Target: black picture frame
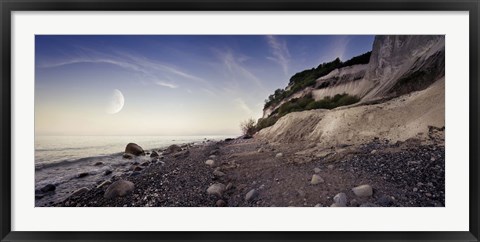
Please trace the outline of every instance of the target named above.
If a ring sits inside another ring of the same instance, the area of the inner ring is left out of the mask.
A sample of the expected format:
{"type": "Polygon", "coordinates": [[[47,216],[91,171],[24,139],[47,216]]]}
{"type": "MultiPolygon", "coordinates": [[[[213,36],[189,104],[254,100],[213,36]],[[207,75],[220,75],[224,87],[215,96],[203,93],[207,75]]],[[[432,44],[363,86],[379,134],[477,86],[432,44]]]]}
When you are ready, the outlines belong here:
{"type": "Polygon", "coordinates": [[[480,135],[478,127],[479,118],[479,53],[478,49],[479,37],[479,21],[478,14],[480,7],[479,0],[423,0],[419,1],[399,0],[382,1],[378,0],[305,0],[301,1],[287,0],[248,0],[244,1],[238,0],[223,1],[215,0],[145,0],[141,1],[129,0],[42,0],[38,1],[28,0],[1,0],[1,63],[0,67],[1,79],[1,106],[0,155],[1,159],[0,166],[0,241],[145,241],[149,240],[168,241],[276,241],[282,240],[299,241],[368,241],[377,240],[384,241],[479,241],[479,233],[479,155],[478,142],[480,135]],[[469,199],[469,231],[461,232],[442,231],[438,232],[290,232],[217,232],[213,231],[205,232],[34,232],[19,232],[11,230],[11,198],[12,138],[11,129],[12,125],[11,62],[11,11],[47,11],[150,11],[154,10],[219,11],[293,11],[452,11],[469,11],[469,89],[470,113],[469,128],[470,132],[469,141],[470,154],[469,167],[470,176],[469,199]]]}

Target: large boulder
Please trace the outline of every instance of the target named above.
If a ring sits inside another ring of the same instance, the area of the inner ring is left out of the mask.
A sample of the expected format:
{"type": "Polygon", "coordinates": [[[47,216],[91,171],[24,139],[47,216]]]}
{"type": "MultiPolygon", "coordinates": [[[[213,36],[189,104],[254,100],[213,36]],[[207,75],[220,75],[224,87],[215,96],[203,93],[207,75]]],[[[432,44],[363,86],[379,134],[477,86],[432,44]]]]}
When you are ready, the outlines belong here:
{"type": "Polygon", "coordinates": [[[173,144],[174,145],[170,145],[163,153],[164,154],[168,154],[175,153],[183,150],[182,149],[180,146],[173,144]]]}
{"type": "Polygon", "coordinates": [[[135,186],[132,182],[124,180],[118,180],[109,186],[105,192],[104,197],[108,199],[112,199],[112,198],[125,196],[133,191],[135,186]]]}
{"type": "Polygon", "coordinates": [[[137,156],[141,155],[145,155],[143,148],[138,145],[134,143],[128,143],[125,149],[125,153],[132,154],[137,156]]]}

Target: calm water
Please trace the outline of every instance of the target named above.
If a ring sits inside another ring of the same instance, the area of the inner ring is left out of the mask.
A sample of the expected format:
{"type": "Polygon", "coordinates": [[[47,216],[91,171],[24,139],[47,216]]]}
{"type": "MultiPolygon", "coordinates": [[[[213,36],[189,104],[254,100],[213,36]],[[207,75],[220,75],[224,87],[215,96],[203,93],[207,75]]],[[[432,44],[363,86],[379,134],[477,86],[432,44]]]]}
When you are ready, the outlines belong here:
{"type": "MultiPolygon", "coordinates": [[[[48,206],[52,203],[60,201],[71,195],[71,192],[83,187],[89,188],[95,186],[96,183],[107,179],[114,175],[120,175],[127,171],[132,160],[123,159],[122,155],[127,144],[131,142],[138,144],[146,151],[154,149],[165,148],[172,144],[196,143],[200,143],[206,140],[221,140],[227,138],[232,138],[236,136],[119,136],[35,136],[35,190],[39,189],[48,184],[56,185],[56,189],[54,194],[35,200],[35,206],[48,206]],[[91,175],[81,179],[77,178],[78,174],[87,172],[91,175]],[[106,169],[112,171],[112,174],[105,176],[106,169]],[[99,166],[93,165],[98,162],[104,163],[99,166]]],[[[150,160],[149,156],[134,157],[134,161],[142,162],[150,160]]]]}

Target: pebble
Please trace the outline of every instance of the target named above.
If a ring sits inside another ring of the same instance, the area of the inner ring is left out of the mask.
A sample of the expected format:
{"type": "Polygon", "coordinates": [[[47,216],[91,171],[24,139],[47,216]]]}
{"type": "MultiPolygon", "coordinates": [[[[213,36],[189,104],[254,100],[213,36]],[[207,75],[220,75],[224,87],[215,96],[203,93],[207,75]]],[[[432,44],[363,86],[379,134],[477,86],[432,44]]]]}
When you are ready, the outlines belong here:
{"type": "Polygon", "coordinates": [[[104,175],[108,175],[112,173],[112,171],[110,170],[105,170],[104,175]]]}
{"type": "Polygon", "coordinates": [[[220,183],[216,183],[212,185],[207,189],[207,194],[211,195],[215,195],[221,197],[226,189],[225,185],[220,183]]]}
{"type": "Polygon", "coordinates": [[[220,200],[217,201],[216,204],[217,207],[225,207],[227,205],[225,201],[220,199],[220,200]]]}
{"type": "Polygon", "coordinates": [[[277,153],[276,156],[276,158],[280,158],[283,157],[283,153],[277,153]]]}
{"type": "Polygon", "coordinates": [[[426,193],[425,194],[427,197],[431,197],[433,195],[430,193],[426,193]]]}
{"type": "Polygon", "coordinates": [[[257,152],[259,153],[263,153],[264,151],[264,149],[263,148],[259,148],[257,152]]]}
{"type": "Polygon", "coordinates": [[[323,207],[323,205],[319,203],[314,206],[315,207],[323,207]]]}
{"type": "Polygon", "coordinates": [[[233,186],[233,184],[232,183],[228,183],[226,187],[226,190],[230,190],[233,186]]]}
{"type": "Polygon", "coordinates": [[[223,171],[218,170],[214,170],[213,173],[215,176],[220,177],[225,176],[225,173],[221,172],[223,171]]]}
{"type": "Polygon", "coordinates": [[[47,185],[41,188],[40,191],[44,193],[51,192],[56,190],[56,186],[52,184],[47,184],[47,185]]]}
{"type": "Polygon", "coordinates": [[[216,157],[216,155],[210,155],[209,158],[211,159],[215,159],[216,157]]]}
{"type": "Polygon", "coordinates": [[[381,206],[386,206],[384,207],[392,206],[394,203],[394,199],[390,196],[386,195],[382,195],[377,201],[377,203],[381,206]]]}
{"type": "Polygon", "coordinates": [[[94,166],[98,166],[103,165],[103,162],[96,162],[94,165],[94,166]]]}
{"type": "Polygon", "coordinates": [[[102,188],[105,186],[112,184],[113,183],[109,180],[107,180],[103,182],[97,186],[97,189],[102,188]]]}
{"type": "Polygon", "coordinates": [[[82,178],[87,176],[90,174],[88,172],[84,172],[77,175],[78,178],[82,178]]]}
{"type": "Polygon", "coordinates": [[[320,168],[316,167],[315,169],[314,167],[314,172],[317,173],[318,173],[322,170],[320,168]]]}
{"type": "Polygon", "coordinates": [[[377,150],[373,150],[369,153],[373,154],[377,153],[377,150]]]}
{"type": "Polygon", "coordinates": [[[211,159],[210,159],[206,161],[205,160],[205,164],[211,166],[213,166],[215,163],[215,161],[211,159]]]}
{"type": "Polygon", "coordinates": [[[245,199],[247,202],[252,200],[255,199],[256,195],[257,197],[257,191],[254,189],[251,190],[246,194],[245,199]]]}
{"type": "Polygon", "coordinates": [[[373,190],[371,186],[367,184],[363,185],[362,185],[352,188],[353,193],[357,196],[360,197],[368,197],[373,195],[373,190]]]}
{"type": "Polygon", "coordinates": [[[413,190],[413,192],[417,192],[418,190],[418,188],[414,187],[413,190]]]}
{"type": "Polygon", "coordinates": [[[337,193],[339,194],[335,195],[333,199],[335,204],[337,204],[343,207],[345,207],[347,204],[347,197],[345,193],[337,193]]]}
{"type": "Polygon", "coordinates": [[[76,196],[84,193],[89,191],[90,190],[86,187],[83,187],[77,190],[72,193],[72,196],[76,196]]]}
{"type": "Polygon", "coordinates": [[[118,180],[109,186],[105,192],[104,197],[104,198],[111,199],[117,197],[121,197],[126,195],[132,192],[133,191],[135,186],[132,182],[125,180],[118,180]]]}
{"type": "Polygon", "coordinates": [[[328,165],[327,168],[329,169],[333,169],[334,167],[334,165],[328,165]]]}
{"type": "Polygon", "coordinates": [[[317,185],[316,184],[322,183],[324,182],[323,177],[322,179],[319,175],[315,174],[314,174],[311,179],[311,182],[309,182],[313,185],[317,185]]]}

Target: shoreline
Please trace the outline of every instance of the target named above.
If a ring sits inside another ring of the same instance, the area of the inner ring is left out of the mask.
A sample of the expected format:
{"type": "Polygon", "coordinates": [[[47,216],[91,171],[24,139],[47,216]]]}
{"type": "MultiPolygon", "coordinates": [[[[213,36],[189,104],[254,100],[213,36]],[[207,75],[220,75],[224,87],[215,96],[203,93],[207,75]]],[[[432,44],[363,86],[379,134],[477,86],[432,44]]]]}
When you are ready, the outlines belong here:
{"type": "Polygon", "coordinates": [[[366,206],[405,206],[422,207],[445,206],[444,147],[442,141],[413,139],[392,144],[385,140],[374,139],[362,145],[340,145],[319,151],[315,145],[309,142],[300,142],[289,144],[277,144],[255,138],[251,139],[236,139],[228,141],[219,141],[197,146],[186,146],[184,150],[161,155],[163,159],[142,164],[132,161],[128,166],[130,170],[121,175],[107,178],[96,185],[85,189],[51,206],[68,207],[102,207],[106,206],[119,207],[204,207],[217,206],[244,207],[248,206],[277,207],[312,207],[347,206],[351,207],[366,206]],[[125,195],[111,198],[103,197],[110,184],[119,180],[124,180],[134,183],[134,190],[125,195]],[[352,189],[361,185],[369,185],[374,193],[359,197],[352,189]],[[342,192],[346,198],[339,203],[338,196],[342,192]],[[214,160],[210,166],[208,160],[214,160]]]}

